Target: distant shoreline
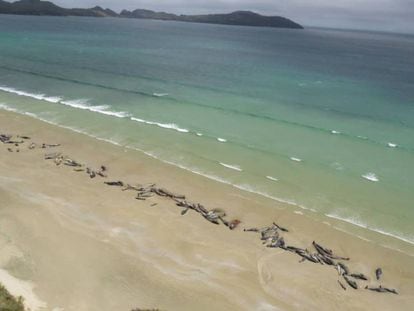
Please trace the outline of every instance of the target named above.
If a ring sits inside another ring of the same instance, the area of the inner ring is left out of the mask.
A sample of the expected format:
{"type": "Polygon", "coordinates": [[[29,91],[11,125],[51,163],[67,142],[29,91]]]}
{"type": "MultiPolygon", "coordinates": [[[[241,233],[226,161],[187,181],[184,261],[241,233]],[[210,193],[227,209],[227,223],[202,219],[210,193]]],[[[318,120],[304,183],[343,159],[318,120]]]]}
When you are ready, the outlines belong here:
{"type": "Polygon", "coordinates": [[[227,25],[262,27],[281,28],[298,29],[304,29],[303,26],[287,18],[279,16],[265,16],[249,11],[237,11],[225,14],[187,15],[179,15],[163,12],[159,12],[143,9],[137,9],[132,11],[122,10],[119,14],[111,9],[96,6],[92,8],[63,8],[56,5],[51,2],[36,0],[21,0],[12,3],[0,0],[0,14],[17,15],[46,16],[70,16],[93,17],[113,17],[122,18],[145,19],[162,20],[201,23],[227,25]]]}

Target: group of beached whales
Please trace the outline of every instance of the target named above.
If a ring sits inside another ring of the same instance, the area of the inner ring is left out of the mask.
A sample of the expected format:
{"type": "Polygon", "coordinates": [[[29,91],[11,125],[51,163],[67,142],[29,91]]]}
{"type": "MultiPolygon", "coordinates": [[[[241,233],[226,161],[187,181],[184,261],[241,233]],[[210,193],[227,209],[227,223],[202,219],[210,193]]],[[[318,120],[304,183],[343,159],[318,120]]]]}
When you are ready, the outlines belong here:
{"type": "MultiPolygon", "coordinates": [[[[360,289],[358,283],[368,281],[368,277],[364,274],[351,272],[347,265],[343,262],[351,260],[349,258],[336,255],[332,250],[313,241],[312,245],[316,252],[310,252],[309,250],[293,246],[287,244],[282,234],[289,232],[289,230],[275,223],[267,227],[244,229],[245,232],[253,232],[258,233],[263,244],[269,248],[276,248],[296,254],[301,257],[300,262],[308,261],[315,264],[319,264],[334,267],[343,279],[342,281],[338,279],[338,284],[344,290],[348,289],[345,284],[354,289],[360,289]]],[[[164,188],[157,187],[156,184],[142,185],[131,185],[120,180],[116,181],[104,181],[107,186],[118,187],[123,191],[135,191],[137,200],[146,200],[154,196],[164,197],[175,201],[176,205],[182,208],[181,215],[185,215],[190,210],[200,214],[203,218],[212,223],[218,225],[222,223],[231,230],[235,229],[241,222],[237,219],[227,220],[225,211],[217,208],[209,210],[201,204],[187,201],[185,195],[177,194],[164,188]]],[[[103,178],[107,178],[107,167],[101,164],[98,169],[91,168],[59,152],[44,154],[44,159],[52,161],[58,166],[63,165],[70,167],[77,172],[84,172],[91,178],[99,177],[103,178]]],[[[38,148],[45,149],[59,147],[61,144],[48,144],[44,143],[38,144],[31,142],[31,138],[27,136],[4,134],[0,134],[0,142],[11,147],[6,148],[10,152],[20,152],[20,145],[25,144],[31,150],[38,148]]],[[[398,294],[397,290],[380,285],[375,287],[365,286],[365,289],[376,292],[398,294]]],[[[379,282],[383,273],[381,268],[375,269],[375,278],[379,282]]],[[[156,206],[155,202],[150,206],[156,206]]]]}
{"type": "MultiPolygon", "coordinates": [[[[274,222],[271,226],[260,228],[243,229],[247,232],[255,232],[260,234],[260,238],[265,246],[271,248],[279,248],[285,251],[291,252],[301,257],[300,262],[308,261],[312,263],[330,266],[334,267],[338,273],[351,288],[358,289],[359,287],[357,282],[364,281],[368,281],[368,277],[361,273],[352,273],[348,267],[343,261],[349,261],[351,258],[336,255],[333,251],[313,241],[312,245],[316,251],[313,253],[306,249],[288,245],[285,242],[282,232],[289,232],[287,228],[282,227],[275,223],[274,222]]],[[[398,294],[397,290],[380,285],[376,287],[365,286],[365,289],[377,292],[398,294]]],[[[380,281],[383,272],[381,268],[377,268],[375,272],[376,281],[380,281]]],[[[344,291],[348,288],[338,279],[338,284],[344,291]]]]}

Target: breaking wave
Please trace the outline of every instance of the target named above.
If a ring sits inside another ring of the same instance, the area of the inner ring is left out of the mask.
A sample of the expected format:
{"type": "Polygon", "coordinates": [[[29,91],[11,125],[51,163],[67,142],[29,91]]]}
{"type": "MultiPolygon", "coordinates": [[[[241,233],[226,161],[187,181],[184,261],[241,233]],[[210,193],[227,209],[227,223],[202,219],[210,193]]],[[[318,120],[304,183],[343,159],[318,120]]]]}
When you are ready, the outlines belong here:
{"type": "Polygon", "coordinates": [[[189,130],[184,128],[181,128],[177,125],[173,123],[161,123],[153,121],[150,121],[138,118],[133,117],[129,118],[133,121],[150,125],[155,125],[162,128],[175,130],[182,133],[189,133],[189,130]]]}
{"type": "Polygon", "coordinates": [[[220,162],[218,163],[224,167],[237,171],[241,172],[242,171],[243,171],[241,167],[236,165],[232,165],[220,162]]]}
{"type": "Polygon", "coordinates": [[[44,94],[38,93],[39,94],[27,92],[20,90],[4,86],[0,86],[0,90],[6,92],[14,94],[21,96],[30,97],[38,100],[42,100],[47,101],[53,103],[57,103],[61,101],[62,99],[61,97],[53,96],[48,96],[44,94]]]}
{"type": "Polygon", "coordinates": [[[97,106],[89,105],[87,99],[80,99],[76,100],[64,101],[63,100],[58,102],[58,103],[75,108],[100,113],[106,115],[113,116],[121,118],[125,118],[129,116],[130,115],[126,112],[120,111],[121,112],[113,111],[109,110],[110,107],[106,105],[99,105],[97,106]]]}
{"type": "Polygon", "coordinates": [[[369,181],[374,182],[378,182],[379,180],[379,179],[375,173],[368,173],[361,176],[363,177],[363,178],[369,181]]]}

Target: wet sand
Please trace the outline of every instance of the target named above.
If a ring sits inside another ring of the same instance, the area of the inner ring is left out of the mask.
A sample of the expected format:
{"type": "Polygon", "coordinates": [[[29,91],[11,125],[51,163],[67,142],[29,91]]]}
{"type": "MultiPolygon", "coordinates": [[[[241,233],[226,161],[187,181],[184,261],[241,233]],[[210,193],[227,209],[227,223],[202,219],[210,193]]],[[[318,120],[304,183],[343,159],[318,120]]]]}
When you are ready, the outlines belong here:
{"type": "Polygon", "coordinates": [[[19,152],[9,152],[6,145],[0,144],[0,280],[12,293],[25,296],[28,305],[34,310],[130,310],[135,307],[168,310],[394,310],[411,310],[414,303],[414,250],[411,246],[389,237],[373,235],[369,242],[354,235],[370,236],[362,229],[352,228],[354,236],[335,228],[343,225],[330,219],[327,224],[306,214],[301,216],[295,208],[218,183],[160,162],[138,152],[104,142],[21,115],[0,110],[0,133],[20,134],[32,137],[31,141],[38,143],[60,143],[60,147],[46,150],[37,148],[32,150],[22,145],[19,152]],[[359,283],[375,286],[381,284],[399,291],[399,295],[376,293],[363,289],[355,290],[349,287],[344,291],[336,281],[344,281],[332,267],[308,262],[299,263],[300,257],[292,253],[263,246],[257,233],[243,232],[243,228],[270,226],[274,221],[290,230],[284,236],[287,244],[310,249],[313,239],[331,248],[338,254],[352,259],[347,265],[355,272],[361,272],[369,277],[369,281],[359,283]],[[173,200],[156,196],[143,201],[136,200],[134,192],[107,186],[104,181],[120,180],[133,184],[155,183],[172,191],[185,194],[191,201],[203,203],[208,209],[221,208],[229,215],[229,219],[240,219],[242,223],[233,232],[224,226],[211,224],[192,210],[183,216],[173,200]],[[93,168],[105,165],[108,169],[108,178],[91,178],[66,166],[56,166],[52,161],[44,161],[44,153],[57,151],[61,152],[93,168]],[[375,281],[374,270],[380,266],[384,272],[381,282],[375,281]]]}

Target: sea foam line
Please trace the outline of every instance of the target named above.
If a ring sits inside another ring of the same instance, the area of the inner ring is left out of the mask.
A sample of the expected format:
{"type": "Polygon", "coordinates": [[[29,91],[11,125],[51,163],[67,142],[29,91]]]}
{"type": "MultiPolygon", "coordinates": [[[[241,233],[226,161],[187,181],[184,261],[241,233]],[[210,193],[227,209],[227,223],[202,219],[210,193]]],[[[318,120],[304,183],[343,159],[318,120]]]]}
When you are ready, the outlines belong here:
{"type": "Polygon", "coordinates": [[[44,100],[53,103],[57,103],[63,99],[60,97],[46,96],[45,94],[41,94],[31,93],[16,89],[4,86],[0,86],[0,90],[6,92],[14,94],[21,96],[30,97],[39,100],[44,100]]]}
{"type": "MultiPolygon", "coordinates": [[[[161,127],[161,128],[172,129],[182,133],[187,133],[190,131],[188,129],[182,128],[177,125],[173,123],[163,123],[136,118],[132,117],[129,113],[122,111],[111,111],[110,106],[106,105],[100,105],[94,106],[89,104],[89,100],[87,99],[65,100],[61,97],[50,97],[43,94],[39,94],[31,93],[8,87],[0,86],[0,90],[22,96],[33,98],[39,100],[44,100],[53,103],[57,103],[74,108],[80,109],[120,118],[125,118],[130,117],[131,120],[150,125],[155,125],[161,127]]],[[[164,93],[154,93],[154,96],[161,97],[169,95],[164,93]]]]}
{"type": "Polygon", "coordinates": [[[88,104],[88,100],[86,99],[76,99],[78,100],[63,101],[63,100],[58,102],[58,103],[75,108],[100,113],[105,115],[114,116],[120,118],[124,118],[129,116],[129,114],[125,112],[121,111],[118,112],[109,110],[110,107],[106,105],[102,105],[94,106],[88,104]]]}
{"type": "Polygon", "coordinates": [[[156,97],[164,97],[170,95],[167,93],[153,93],[153,96],[156,97]]]}
{"type": "Polygon", "coordinates": [[[2,86],[0,86],[0,90],[6,92],[14,94],[21,96],[33,98],[33,99],[46,101],[52,103],[57,103],[72,107],[73,108],[81,109],[117,117],[122,118],[129,116],[126,112],[118,112],[109,110],[110,107],[105,105],[97,106],[92,106],[88,104],[88,100],[86,99],[69,100],[67,101],[63,100],[63,98],[58,96],[48,96],[44,94],[40,94],[32,93],[13,88],[2,86]]]}
{"type": "Polygon", "coordinates": [[[241,172],[242,171],[243,171],[241,167],[237,165],[233,165],[220,162],[219,163],[219,164],[227,168],[241,172]]]}
{"type": "Polygon", "coordinates": [[[182,133],[189,133],[189,130],[184,128],[181,128],[177,125],[173,123],[163,123],[141,119],[139,118],[131,117],[130,119],[133,121],[150,125],[155,125],[162,128],[175,130],[182,133]]]}
{"type": "Polygon", "coordinates": [[[363,178],[369,181],[374,182],[378,182],[379,180],[379,179],[375,173],[373,173],[369,172],[371,173],[367,173],[361,176],[363,177],[363,178]]]}

